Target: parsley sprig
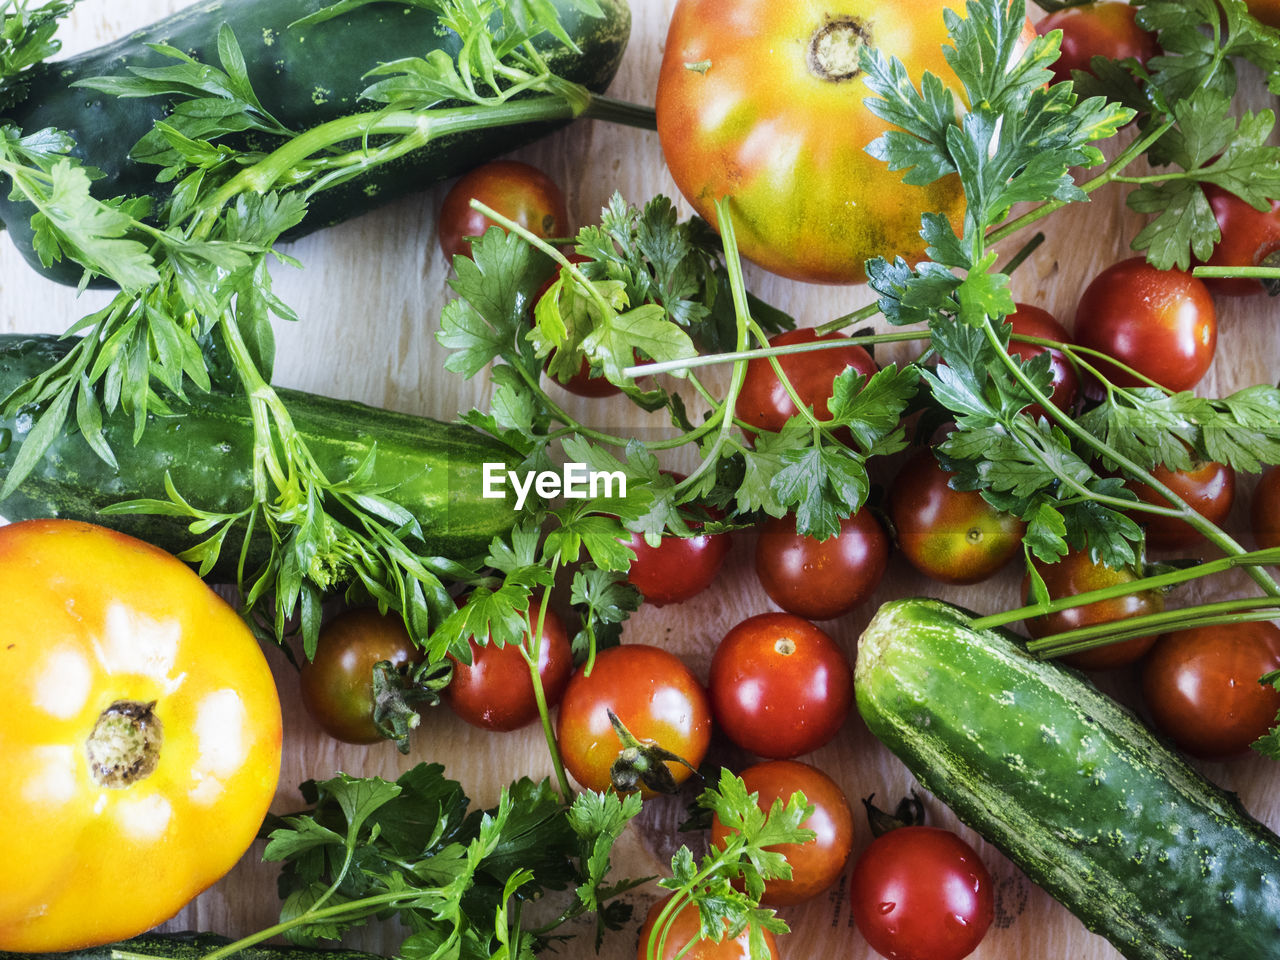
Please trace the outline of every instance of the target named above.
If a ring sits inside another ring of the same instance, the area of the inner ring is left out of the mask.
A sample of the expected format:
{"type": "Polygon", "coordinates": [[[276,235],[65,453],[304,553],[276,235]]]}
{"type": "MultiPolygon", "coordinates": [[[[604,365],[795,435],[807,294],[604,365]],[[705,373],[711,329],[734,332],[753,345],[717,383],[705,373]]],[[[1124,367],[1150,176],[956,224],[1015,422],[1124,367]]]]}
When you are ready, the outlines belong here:
{"type": "MultiPolygon", "coordinates": [[[[66,258],[83,268],[83,281],[103,277],[121,289],[107,306],[76,323],[70,332],[84,334],[60,362],[3,399],[6,415],[24,409],[40,411],[0,491],[0,500],[14,492],[60,434],[74,428],[105,463],[116,463],[103,429],[104,418],[120,412],[133,418],[135,442],[147,428],[151,414],[167,414],[214,388],[243,394],[254,424],[251,499],[240,510],[214,514],[169,483],[167,499],[121,504],[115,510],[185,517],[200,542],[182,555],[209,571],[230,541],[265,535],[271,544],[267,563],[252,569],[239,557],[238,572],[245,608],[262,631],[280,638],[297,615],[308,652],[316,644],[321,596],[346,587],[400,612],[414,635],[423,638],[454,609],[437,564],[421,551],[422,532],[410,514],[376,488],[374,456],[343,478],[324,475],[271,382],[274,356],[273,320],[298,318],[271,290],[270,261],[293,264],[276,246],[304,217],[317,194],[387,164],[437,138],[483,128],[589,114],[648,123],[652,113],[600,98],[552,73],[541,50],[546,43],[570,43],[552,5],[518,0],[433,0],[429,5],[461,40],[459,61],[438,53],[381,65],[364,92],[367,109],[302,131],[290,130],[261,106],[231,28],[218,33],[218,64],[203,63],[168,45],[152,47],[169,63],[85,81],[84,85],[122,97],[166,97],[175,107],[133,149],[134,161],[155,165],[158,181],[174,184],[165,201],[98,199],[90,190],[97,173],[71,157],[71,139],[59,131],[0,130],[0,172],[31,209],[36,251],[46,265],[66,258]],[[255,132],[254,147],[236,134],[255,132]]],[[[20,4],[4,19],[0,65],[20,78],[29,62],[54,50],[49,23],[71,4],[54,2],[35,12],[20,4]]],[[[340,1],[316,16],[339,17],[360,4],[340,1]]],[[[595,0],[570,0],[578,9],[599,14],[595,0]]]]}

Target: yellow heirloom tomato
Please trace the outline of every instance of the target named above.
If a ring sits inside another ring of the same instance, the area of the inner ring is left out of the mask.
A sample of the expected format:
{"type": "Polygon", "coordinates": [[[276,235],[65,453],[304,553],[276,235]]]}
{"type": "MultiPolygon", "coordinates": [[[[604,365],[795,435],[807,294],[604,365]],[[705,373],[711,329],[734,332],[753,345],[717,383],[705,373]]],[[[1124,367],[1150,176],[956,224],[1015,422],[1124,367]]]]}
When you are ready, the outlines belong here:
{"type": "Polygon", "coordinates": [[[281,749],[281,717],[276,688],[263,654],[245,623],[179,559],[141,541],[86,523],[40,519],[0,528],[0,858],[0,951],[59,951],[106,943],[139,933],[167,919],[231,868],[253,840],[277,788],[281,749]]]}

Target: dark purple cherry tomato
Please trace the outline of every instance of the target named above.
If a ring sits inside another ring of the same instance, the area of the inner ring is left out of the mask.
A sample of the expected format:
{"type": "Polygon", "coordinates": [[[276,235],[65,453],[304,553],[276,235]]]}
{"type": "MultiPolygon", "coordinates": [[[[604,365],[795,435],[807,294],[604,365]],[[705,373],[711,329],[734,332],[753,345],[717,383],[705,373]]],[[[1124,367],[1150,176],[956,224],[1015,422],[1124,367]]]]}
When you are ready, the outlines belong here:
{"type": "MultiPolygon", "coordinates": [[[[1029,336],[1066,343],[1071,343],[1070,334],[1049,312],[1032,305],[1019,303],[1015,312],[1006,318],[1015,335],[1029,336]]],[[[1079,378],[1074,366],[1060,350],[1048,347],[1050,354],[1051,387],[1049,395],[1053,405],[1062,410],[1068,409],[1075,399],[1079,384],[1079,378]]],[[[1046,347],[1019,340],[1014,337],[1009,344],[1008,351],[1025,362],[1044,352],[1046,347]]],[[[1036,403],[1025,410],[1034,420],[1046,415],[1045,411],[1036,403]]]]}
{"type": "Polygon", "coordinates": [[[1145,65],[1149,59],[1160,52],[1155,35],[1140,28],[1135,21],[1136,8],[1123,0],[1101,0],[1062,9],[1049,14],[1037,23],[1036,32],[1043,36],[1056,29],[1062,30],[1061,56],[1051,68],[1057,83],[1072,80],[1072,70],[1091,72],[1091,60],[1096,55],[1112,60],[1132,58],[1145,65]]]}
{"type": "MultiPolygon", "coordinates": [[[[1221,525],[1233,507],[1235,491],[1235,473],[1229,466],[1213,461],[1201,461],[1186,470],[1172,470],[1162,465],[1155,467],[1151,472],[1154,477],[1176,494],[1197,512],[1215,524],[1221,525]]],[[[1145,525],[1147,545],[1157,548],[1179,548],[1191,546],[1203,539],[1201,534],[1183,520],[1134,511],[1133,519],[1145,525]]],[[[1127,485],[1143,502],[1169,507],[1169,502],[1148,485],[1131,480],[1127,485]]]]}

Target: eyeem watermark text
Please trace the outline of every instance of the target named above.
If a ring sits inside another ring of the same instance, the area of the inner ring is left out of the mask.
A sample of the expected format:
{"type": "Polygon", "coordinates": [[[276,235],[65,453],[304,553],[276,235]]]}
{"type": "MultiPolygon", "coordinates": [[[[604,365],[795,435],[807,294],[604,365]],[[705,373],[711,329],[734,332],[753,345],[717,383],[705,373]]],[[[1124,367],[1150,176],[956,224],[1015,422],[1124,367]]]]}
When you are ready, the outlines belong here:
{"type": "Polygon", "coordinates": [[[567,499],[626,497],[626,475],[620,471],[605,471],[589,470],[585,463],[571,462],[564,464],[560,471],[527,471],[522,476],[515,471],[507,470],[506,464],[499,462],[485,462],[483,466],[483,499],[503,499],[506,495],[502,489],[508,482],[516,495],[514,510],[522,509],[531,491],[546,501],[561,496],[567,499]]]}

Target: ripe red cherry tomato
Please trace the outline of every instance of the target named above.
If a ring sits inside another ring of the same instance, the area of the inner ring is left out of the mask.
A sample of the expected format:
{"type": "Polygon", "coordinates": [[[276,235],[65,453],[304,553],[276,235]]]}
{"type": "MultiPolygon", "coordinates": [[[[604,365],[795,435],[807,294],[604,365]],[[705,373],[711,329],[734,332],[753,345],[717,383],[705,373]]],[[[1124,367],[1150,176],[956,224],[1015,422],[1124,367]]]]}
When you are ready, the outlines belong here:
{"type": "MultiPolygon", "coordinates": [[[[459,717],[471,725],[495,731],[510,731],[525,726],[538,718],[538,710],[528,662],[518,646],[510,644],[500,647],[489,644],[480,646],[473,639],[470,643],[472,663],[467,665],[450,656],[454,663],[453,675],[443,697],[459,717]]],[[[573,662],[569,639],[563,621],[549,608],[545,617],[538,668],[548,708],[559,703],[572,672],[573,662]]],[[[531,621],[530,635],[539,615],[539,605],[533,604],[526,617],[531,621]]]]}
{"type": "MultiPolygon", "coordinates": [[[[1217,320],[1211,296],[1202,281],[1180,270],[1159,271],[1141,258],[1130,258],[1105,269],[1088,285],[1077,307],[1074,333],[1077,344],[1103,352],[1168,389],[1176,391],[1193,389],[1210,367],[1216,346],[1217,320]]],[[[1120,387],[1146,386],[1140,379],[1103,360],[1098,365],[1103,374],[1120,387]]]]}
{"type": "Polygon", "coordinates": [[[875,839],[855,864],[851,884],[851,904],[855,924],[874,950],[892,960],[961,960],[978,947],[994,917],[993,883],[988,871],[972,847],[954,833],[933,827],[911,826],[894,829],[875,839]]]}
{"type": "MultiPolygon", "coordinates": [[[[661,954],[657,952],[657,945],[653,942],[655,934],[654,927],[663,908],[670,899],[669,896],[655,902],[648,912],[640,933],[637,960],[753,960],[750,953],[749,932],[745,930],[736,938],[726,938],[719,942],[701,939],[701,924],[698,908],[687,904],[677,912],[668,930],[661,954]],[[685,952],[683,948],[696,939],[696,943],[685,952]]],[[[777,960],[778,956],[776,941],[772,933],[763,931],[769,960],[777,960]]]]}
{"type": "Polygon", "coordinates": [[[1261,676],[1280,668],[1280,628],[1269,622],[1253,622],[1188,629],[1163,636],[1143,663],[1142,684],[1144,699],[1157,728],[1170,737],[1183,750],[1198,757],[1221,758],[1240,753],[1275,724],[1280,705],[1280,690],[1257,683],[1261,676]]]}
{"type": "MultiPolygon", "coordinates": [[[[1082,627],[1114,622],[1164,610],[1163,595],[1154,591],[1143,591],[1062,610],[1055,613],[1026,620],[1025,625],[1031,636],[1037,638],[1082,627]]],[[[1092,561],[1086,551],[1072,551],[1053,565],[1036,562],[1036,568],[1043,580],[1052,600],[1134,581],[1138,577],[1132,570],[1119,570],[1092,561]]],[[[1080,669],[1097,670],[1125,666],[1139,659],[1155,641],[1155,636],[1143,636],[1060,657],[1063,662],[1080,669]]]]}
{"type": "Polygon", "coordinates": [[[852,672],[843,650],[826,633],[807,621],[783,612],[753,616],[730,629],[713,654],[709,677],[709,692],[716,723],[735,744],[768,759],[789,759],[814,750],[832,739],[844,723],[853,701],[852,672]]]}
{"type": "Polygon", "coordinates": [[[726,533],[713,535],[699,534],[689,537],[664,536],[657,547],[648,546],[641,533],[633,533],[628,544],[637,554],[628,571],[628,580],[641,592],[646,602],[658,606],[686,601],[706,589],[716,577],[732,545],[731,536],[726,533]]]}
{"type": "MultiPolygon", "coordinates": [[[[557,722],[557,735],[566,769],[584,788],[603,792],[611,788],[610,769],[622,747],[607,715],[611,709],[638,741],[652,741],[697,767],[705,755],[711,733],[711,715],[706,693],[689,669],[675,655],[657,647],[641,644],[625,644],[600,651],[590,675],[580,670],[573,675],[561,701],[557,722]]],[[[666,765],[678,784],[692,775],[687,767],[669,760],[666,765]]]]}
{"type": "MultiPolygon", "coordinates": [[[[1194,463],[1190,469],[1174,471],[1162,465],[1152,469],[1152,475],[1190,505],[1196,511],[1219,526],[1230,512],[1235,496],[1235,472],[1228,466],[1212,461],[1194,463]]],[[[1161,516],[1135,512],[1134,519],[1145,526],[1147,545],[1158,548],[1179,548],[1197,544],[1203,536],[1185,521],[1161,516]]],[[[1126,485],[1144,502],[1168,507],[1168,501],[1147,484],[1131,481],[1126,485]]]]}
{"type": "Polygon", "coordinates": [[[1044,17],[1036,26],[1036,32],[1043,36],[1056,29],[1062,30],[1061,56],[1051,68],[1057,82],[1072,80],[1072,70],[1090,72],[1090,61],[1094,55],[1113,60],[1132,58],[1145,65],[1148,60],[1160,52],[1155,35],[1140,28],[1135,21],[1136,8],[1123,0],[1101,0],[1058,10],[1044,17]]]}
{"type": "MultiPolygon", "coordinates": [[[[1015,312],[1006,318],[1015,335],[1029,336],[1066,343],[1071,343],[1070,334],[1050,313],[1036,306],[1019,303],[1015,312]]],[[[1062,410],[1068,409],[1075,399],[1079,384],[1079,378],[1074,366],[1060,350],[1049,348],[1050,356],[1051,387],[1049,396],[1054,406],[1062,410]]],[[[1011,338],[1008,351],[1025,362],[1044,352],[1046,347],[1011,338]]],[[[1045,411],[1036,403],[1025,410],[1034,420],[1046,415],[1045,411]]]]}
{"type": "Polygon", "coordinates": [[[923,451],[907,461],[896,477],[890,494],[889,509],[902,553],[917,570],[943,583],[972,584],[988,578],[1002,568],[1020,549],[1025,526],[1019,518],[993,508],[975,491],[958,491],[949,486],[949,475],[929,451],[923,451]]]}
{"type": "Polygon", "coordinates": [[[888,561],[889,539],[879,522],[869,510],[863,509],[842,520],[839,534],[824,541],[796,533],[794,515],[770,519],[763,524],[757,541],[755,564],[759,581],[772,600],[789,613],[812,620],[825,620],[843,615],[867,600],[879,585],[888,561]]]}
{"type": "Polygon", "coordinates": [[[1250,506],[1251,522],[1255,540],[1259,548],[1280,547],[1280,466],[1271,466],[1263,472],[1254,490],[1250,506]]]}
{"type": "Polygon", "coordinates": [[[360,744],[376,743],[383,738],[373,719],[374,705],[373,670],[375,663],[386,660],[396,668],[420,661],[421,653],[412,641],[399,617],[379,614],[376,610],[363,608],[344,612],[322,627],[313,660],[303,663],[300,672],[301,693],[305,708],[326,733],[341,741],[360,744]]]}
{"type": "Polygon", "coordinates": [[[540,237],[551,238],[568,236],[569,217],[563,191],[543,172],[525,163],[504,160],[487,163],[463,175],[448,192],[442,204],[438,222],[438,235],[441,248],[447,258],[470,255],[470,241],[463,238],[481,236],[494,222],[469,205],[475,198],[540,237]]]}
{"type": "MultiPolygon", "coordinates": [[[[795,792],[800,791],[814,810],[800,827],[815,831],[815,838],[803,844],[780,844],[767,849],[783,853],[792,869],[792,878],[766,881],[762,904],[775,907],[793,905],[810,899],[832,886],[841,875],[851,852],[854,832],[853,816],[846,797],[835,782],[819,769],[799,761],[775,760],[760,763],[746,769],[740,775],[749,792],[758,794],[758,806],[767,812],[776,799],[785,804],[795,792]]],[[[720,848],[731,832],[716,818],[711,827],[711,843],[720,848]]]]}
{"type": "MultiPolygon", "coordinates": [[[[1256,266],[1280,247],[1280,200],[1273,200],[1267,210],[1259,211],[1237,196],[1212,184],[1204,184],[1203,189],[1213,211],[1222,236],[1205,264],[1212,266],[1256,266]]],[[[1248,278],[1204,278],[1203,282],[1213,293],[1228,296],[1245,296],[1262,293],[1265,289],[1261,281],[1248,278]]]]}
{"type": "MultiPolygon", "coordinates": [[[[871,356],[861,346],[850,344],[846,346],[776,357],[783,372],[804,404],[812,408],[819,419],[830,419],[828,403],[833,391],[833,380],[849,366],[868,378],[879,369],[871,356]]],[[[737,415],[746,422],[763,430],[778,431],[798,409],[767,359],[758,358],[749,361],[736,409],[737,415]]],[[[836,332],[819,337],[812,328],[791,330],[769,339],[771,347],[820,341],[842,341],[850,339],[836,332]]]]}

